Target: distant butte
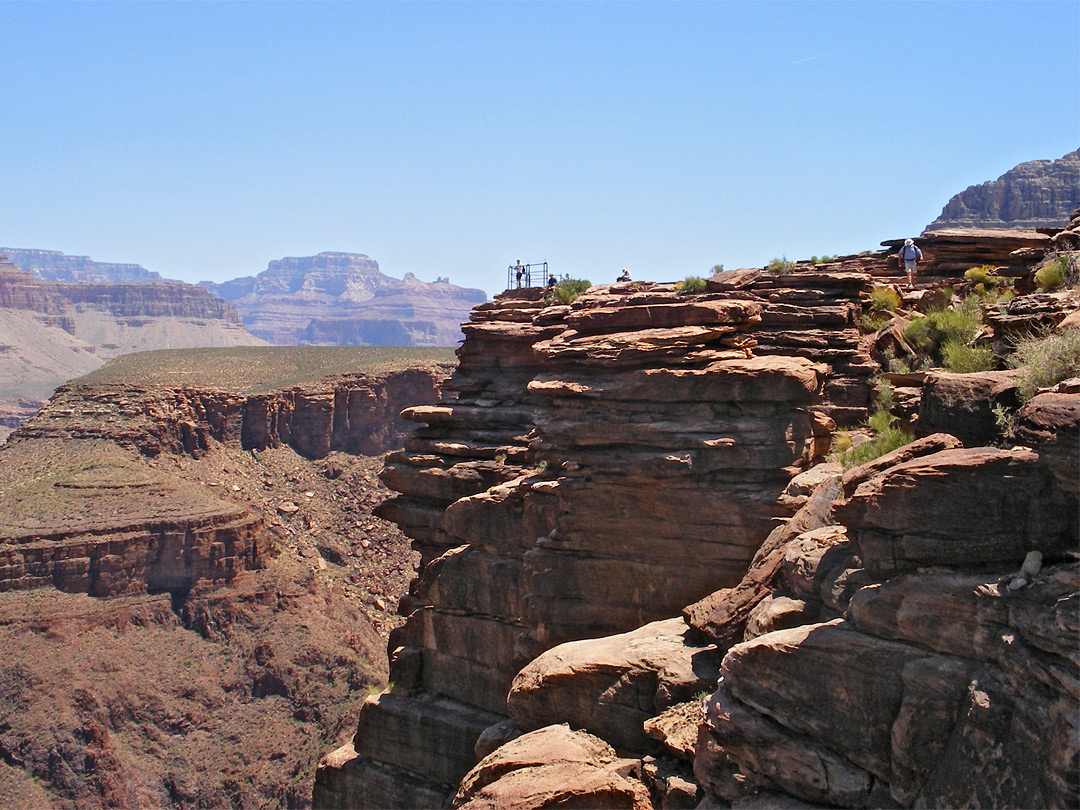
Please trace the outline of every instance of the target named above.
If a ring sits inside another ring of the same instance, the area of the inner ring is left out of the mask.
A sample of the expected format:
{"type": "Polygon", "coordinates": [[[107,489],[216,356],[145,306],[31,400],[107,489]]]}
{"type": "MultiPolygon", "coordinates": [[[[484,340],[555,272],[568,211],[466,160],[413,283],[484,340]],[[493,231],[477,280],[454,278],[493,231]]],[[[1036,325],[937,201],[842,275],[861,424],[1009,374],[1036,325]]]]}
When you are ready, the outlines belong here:
{"type": "Polygon", "coordinates": [[[1043,228],[1061,229],[1068,222],[1071,214],[1080,204],[1080,149],[1055,161],[1038,160],[1021,163],[997,179],[972,186],[950,198],[939,217],[926,227],[926,232],[957,228],[1002,229],[1017,230],[1043,228]]]}
{"type": "Polygon", "coordinates": [[[470,308],[488,299],[483,290],[458,287],[442,277],[432,283],[422,282],[409,272],[401,280],[382,274],[376,261],[363,254],[324,252],[312,257],[289,257],[270,262],[266,270],[254,277],[237,278],[223,283],[203,281],[200,285],[233,303],[250,333],[278,345],[343,345],[452,346],[461,339],[460,324],[468,320],[470,308]]]}

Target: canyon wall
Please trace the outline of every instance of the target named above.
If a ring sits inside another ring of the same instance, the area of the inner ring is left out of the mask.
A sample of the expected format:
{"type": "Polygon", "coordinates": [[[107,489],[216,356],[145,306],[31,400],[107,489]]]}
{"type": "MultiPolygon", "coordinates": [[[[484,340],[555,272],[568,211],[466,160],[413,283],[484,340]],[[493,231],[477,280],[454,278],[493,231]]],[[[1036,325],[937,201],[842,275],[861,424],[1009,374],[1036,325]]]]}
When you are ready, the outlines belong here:
{"type": "Polygon", "coordinates": [[[409,424],[395,418],[405,404],[438,402],[438,387],[453,365],[430,352],[265,348],[252,353],[220,350],[161,352],[126,356],[100,370],[91,381],[68,384],[0,449],[0,718],[0,803],[7,807],[305,808],[319,755],[352,734],[363,695],[386,684],[385,642],[388,631],[401,622],[392,611],[414,574],[416,556],[396,528],[371,516],[370,507],[386,496],[376,477],[386,450],[400,447],[409,424]]]}
{"type": "Polygon", "coordinates": [[[361,254],[326,252],[310,257],[288,257],[270,262],[266,270],[254,277],[235,279],[220,284],[204,281],[199,284],[234,303],[251,333],[274,344],[429,346],[454,346],[460,339],[460,323],[468,318],[468,308],[487,299],[484,291],[460,287],[442,278],[432,283],[422,282],[409,272],[400,280],[383,274],[375,260],[361,254]]]}
{"type": "Polygon", "coordinates": [[[1057,160],[1038,160],[1021,163],[995,180],[971,186],[948,201],[938,218],[925,228],[927,232],[953,228],[1010,229],[1062,228],[1080,203],[1080,150],[1065,155],[1057,160]]]}
{"type": "Polygon", "coordinates": [[[867,274],[823,273],[744,276],[714,279],[715,292],[683,297],[670,285],[639,283],[594,288],[568,306],[548,306],[538,290],[512,291],[474,310],[457,371],[445,387],[455,397],[437,406],[410,408],[404,415],[424,425],[407,440],[405,452],[390,455],[383,479],[401,494],[377,511],[400,524],[423,555],[424,568],[402,607],[410,618],[390,641],[392,691],[366,703],[354,744],[358,756],[317,787],[316,801],[326,806],[430,806],[433,796],[448,794],[475,761],[473,747],[481,731],[507,718],[505,696],[519,668],[558,643],[624,631],[677,614],[682,606],[739,580],[775,519],[789,513],[775,498],[796,470],[824,452],[835,421],[852,422],[866,416],[871,362],[860,346],[855,321],[867,274]]]}
{"type": "Polygon", "coordinates": [[[1,497],[5,516],[0,534],[0,591],[48,587],[100,596],[160,590],[188,590],[200,579],[229,581],[240,571],[265,564],[268,546],[259,516],[131,463],[124,448],[152,458],[160,454],[201,456],[220,443],[255,451],[287,445],[308,458],[323,458],[332,451],[375,456],[401,445],[409,426],[398,415],[408,403],[438,400],[437,385],[445,371],[433,366],[376,374],[356,374],[264,393],[246,394],[209,389],[121,384],[71,383],[61,387],[48,407],[10,436],[10,458],[45,447],[64,448],[55,472],[29,486],[13,480],[1,497]]]}
{"type": "MultiPolygon", "coordinates": [[[[1075,380],[1033,399],[1014,421],[1013,448],[967,447],[954,435],[934,433],[860,468],[821,464],[835,428],[865,419],[875,363],[854,325],[871,279],[895,280],[895,240],[884,251],[837,259],[777,276],[746,269],[713,276],[705,293],[680,296],[673,285],[634,283],[595,287],[568,306],[546,303],[536,291],[510,291],[474,311],[445,402],[404,412],[421,426],[389,460],[382,477],[398,494],[378,511],[401,526],[422,554],[423,569],[399,608],[408,621],[389,640],[392,689],[365,701],[353,742],[323,759],[313,791],[316,807],[697,807],[1074,806],[1078,798],[1080,631],[1080,505],[1077,500],[1080,387],[1075,380]]],[[[989,263],[1022,283],[1050,241],[1039,234],[943,235],[929,237],[937,263],[910,298],[915,303],[972,266],[989,263]]],[[[1018,297],[995,310],[998,327],[1021,331],[1067,323],[1080,299],[1068,293],[1018,297]]],[[[910,397],[926,427],[972,417],[948,398],[961,376],[936,373],[910,397]]],[[[1011,372],[995,372],[969,390],[995,396],[1011,372]]]]}

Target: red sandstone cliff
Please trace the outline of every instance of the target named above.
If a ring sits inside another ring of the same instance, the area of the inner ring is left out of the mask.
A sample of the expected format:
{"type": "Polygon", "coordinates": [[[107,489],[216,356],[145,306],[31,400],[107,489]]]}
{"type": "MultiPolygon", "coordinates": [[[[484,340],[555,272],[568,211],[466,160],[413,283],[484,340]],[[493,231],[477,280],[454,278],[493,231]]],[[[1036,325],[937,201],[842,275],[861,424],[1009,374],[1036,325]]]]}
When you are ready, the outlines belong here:
{"type": "MultiPolygon", "coordinates": [[[[871,277],[896,273],[888,251],[834,260],[821,271],[774,276],[740,270],[711,279],[709,294],[680,297],[671,285],[633,284],[598,287],[563,308],[511,292],[475,310],[446,402],[405,412],[422,425],[388,463],[383,477],[400,495],[380,508],[410,535],[426,564],[400,609],[409,619],[390,639],[392,690],[366,701],[353,743],[325,760],[315,787],[316,807],[438,807],[449,801],[466,808],[566,806],[645,807],[740,806],[1073,806],[1077,800],[1078,566],[1077,458],[1059,452],[1077,434],[1079,391],[1032,408],[1016,428],[1040,449],[964,448],[954,436],[933,435],[844,477],[815,468],[800,497],[776,499],[793,474],[823,456],[836,422],[850,424],[865,416],[874,364],[853,323],[871,277]]],[[[1029,274],[1041,234],[963,237],[944,234],[933,239],[926,286],[983,263],[1029,274]]]]}

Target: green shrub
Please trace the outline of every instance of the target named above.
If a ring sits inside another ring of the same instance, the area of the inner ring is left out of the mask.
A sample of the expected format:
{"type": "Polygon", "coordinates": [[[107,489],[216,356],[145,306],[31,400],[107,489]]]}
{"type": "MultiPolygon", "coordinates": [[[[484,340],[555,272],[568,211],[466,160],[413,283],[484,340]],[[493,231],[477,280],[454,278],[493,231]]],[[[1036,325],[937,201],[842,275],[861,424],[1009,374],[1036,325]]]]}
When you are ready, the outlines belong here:
{"type": "Polygon", "coordinates": [[[914,438],[914,434],[899,428],[890,426],[879,432],[871,441],[852,448],[843,453],[839,459],[845,470],[861,465],[912,442],[914,438]]]}
{"type": "Polygon", "coordinates": [[[1080,283],[1080,273],[1077,268],[1077,254],[1072,252],[1064,252],[1049,255],[1045,258],[1035,273],[1034,280],[1037,286],[1043,291],[1049,291],[1061,286],[1074,287],[1080,283]]]}
{"type": "Polygon", "coordinates": [[[678,286],[678,292],[681,294],[686,294],[703,293],[707,291],[707,285],[705,279],[700,277],[691,275],[686,277],[684,281],[680,282],[678,286]]]}
{"type": "Polygon", "coordinates": [[[970,342],[981,328],[982,316],[977,299],[970,297],[962,302],[961,306],[951,309],[930,310],[924,317],[915,320],[904,329],[904,337],[914,348],[926,355],[936,354],[944,343],[948,341],[970,342]]]}
{"type": "Polygon", "coordinates": [[[565,278],[557,283],[554,289],[554,298],[558,300],[560,304],[569,304],[580,295],[588,290],[591,286],[591,282],[587,280],[581,279],[565,278]]]}
{"type": "Polygon", "coordinates": [[[996,268],[990,265],[982,265],[970,268],[964,273],[965,278],[978,284],[995,284],[998,278],[994,275],[996,268]]]}
{"type": "Polygon", "coordinates": [[[775,275],[780,275],[793,272],[795,268],[795,262],[787,260],[785,255],[771,260],[764,270],[769,273],[775,275]]]}
{"type": "Polygon", "coordinates": [[[981,345],[971,346],[955,339],[945,340],[941,347],[943,366],[950,371],[960,373],[966,373],[991,370],[995,365],[995,355],[993,349],[989,346],[981,345]]]}
{"type": "Polygon", "coordinates": [[[1070,329],[1060,332],[1043,334],[1020,340],[1017,344],[1014,352],[1008,359],[1008,366],[1021,370],[1018,384],[1020,397],[1023,402],[1031,398],[1039,388],[1049,387],[1063,380],[1080,375],[1080,329],[1070,329]]]}
{"type": "Polygon", "coordinates": [[[881,313],[872,312],[863,314],[859,316],[858,324],[861,331],[865,333],[871,333],[876,332],[888,325],[892,319],[889,316],[881,313]]]}
{"type": "Polygon", "coordinates": [[[894,311],[900,307],[901,303],[901,297],[893,288],[886,286],[874,286],[869,293],[869,301],[871,310],[876,312],[881,311],[894,311]]]}
{"type": "Polygon", "coordinates": [[[715,264],[711,269],[711,274],[716,275],[724,272],[724,264],[715,264]]]}

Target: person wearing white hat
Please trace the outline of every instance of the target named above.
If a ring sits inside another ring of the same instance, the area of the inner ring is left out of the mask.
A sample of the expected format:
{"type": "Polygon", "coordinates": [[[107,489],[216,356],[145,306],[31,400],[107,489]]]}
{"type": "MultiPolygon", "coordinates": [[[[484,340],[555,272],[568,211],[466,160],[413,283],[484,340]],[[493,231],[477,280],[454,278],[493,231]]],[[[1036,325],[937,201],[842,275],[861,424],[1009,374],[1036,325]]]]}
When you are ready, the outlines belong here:
{"type": "Polygon", "coordinates": [[[908,238],[904,243],[898,254],[900,262],[905,269],[908,277],[908,287],[912,290],[914,276],[917,270],[917,262],[922,259],[923,255],[922,251],[914,243],[914,239],[908,238]]]}

